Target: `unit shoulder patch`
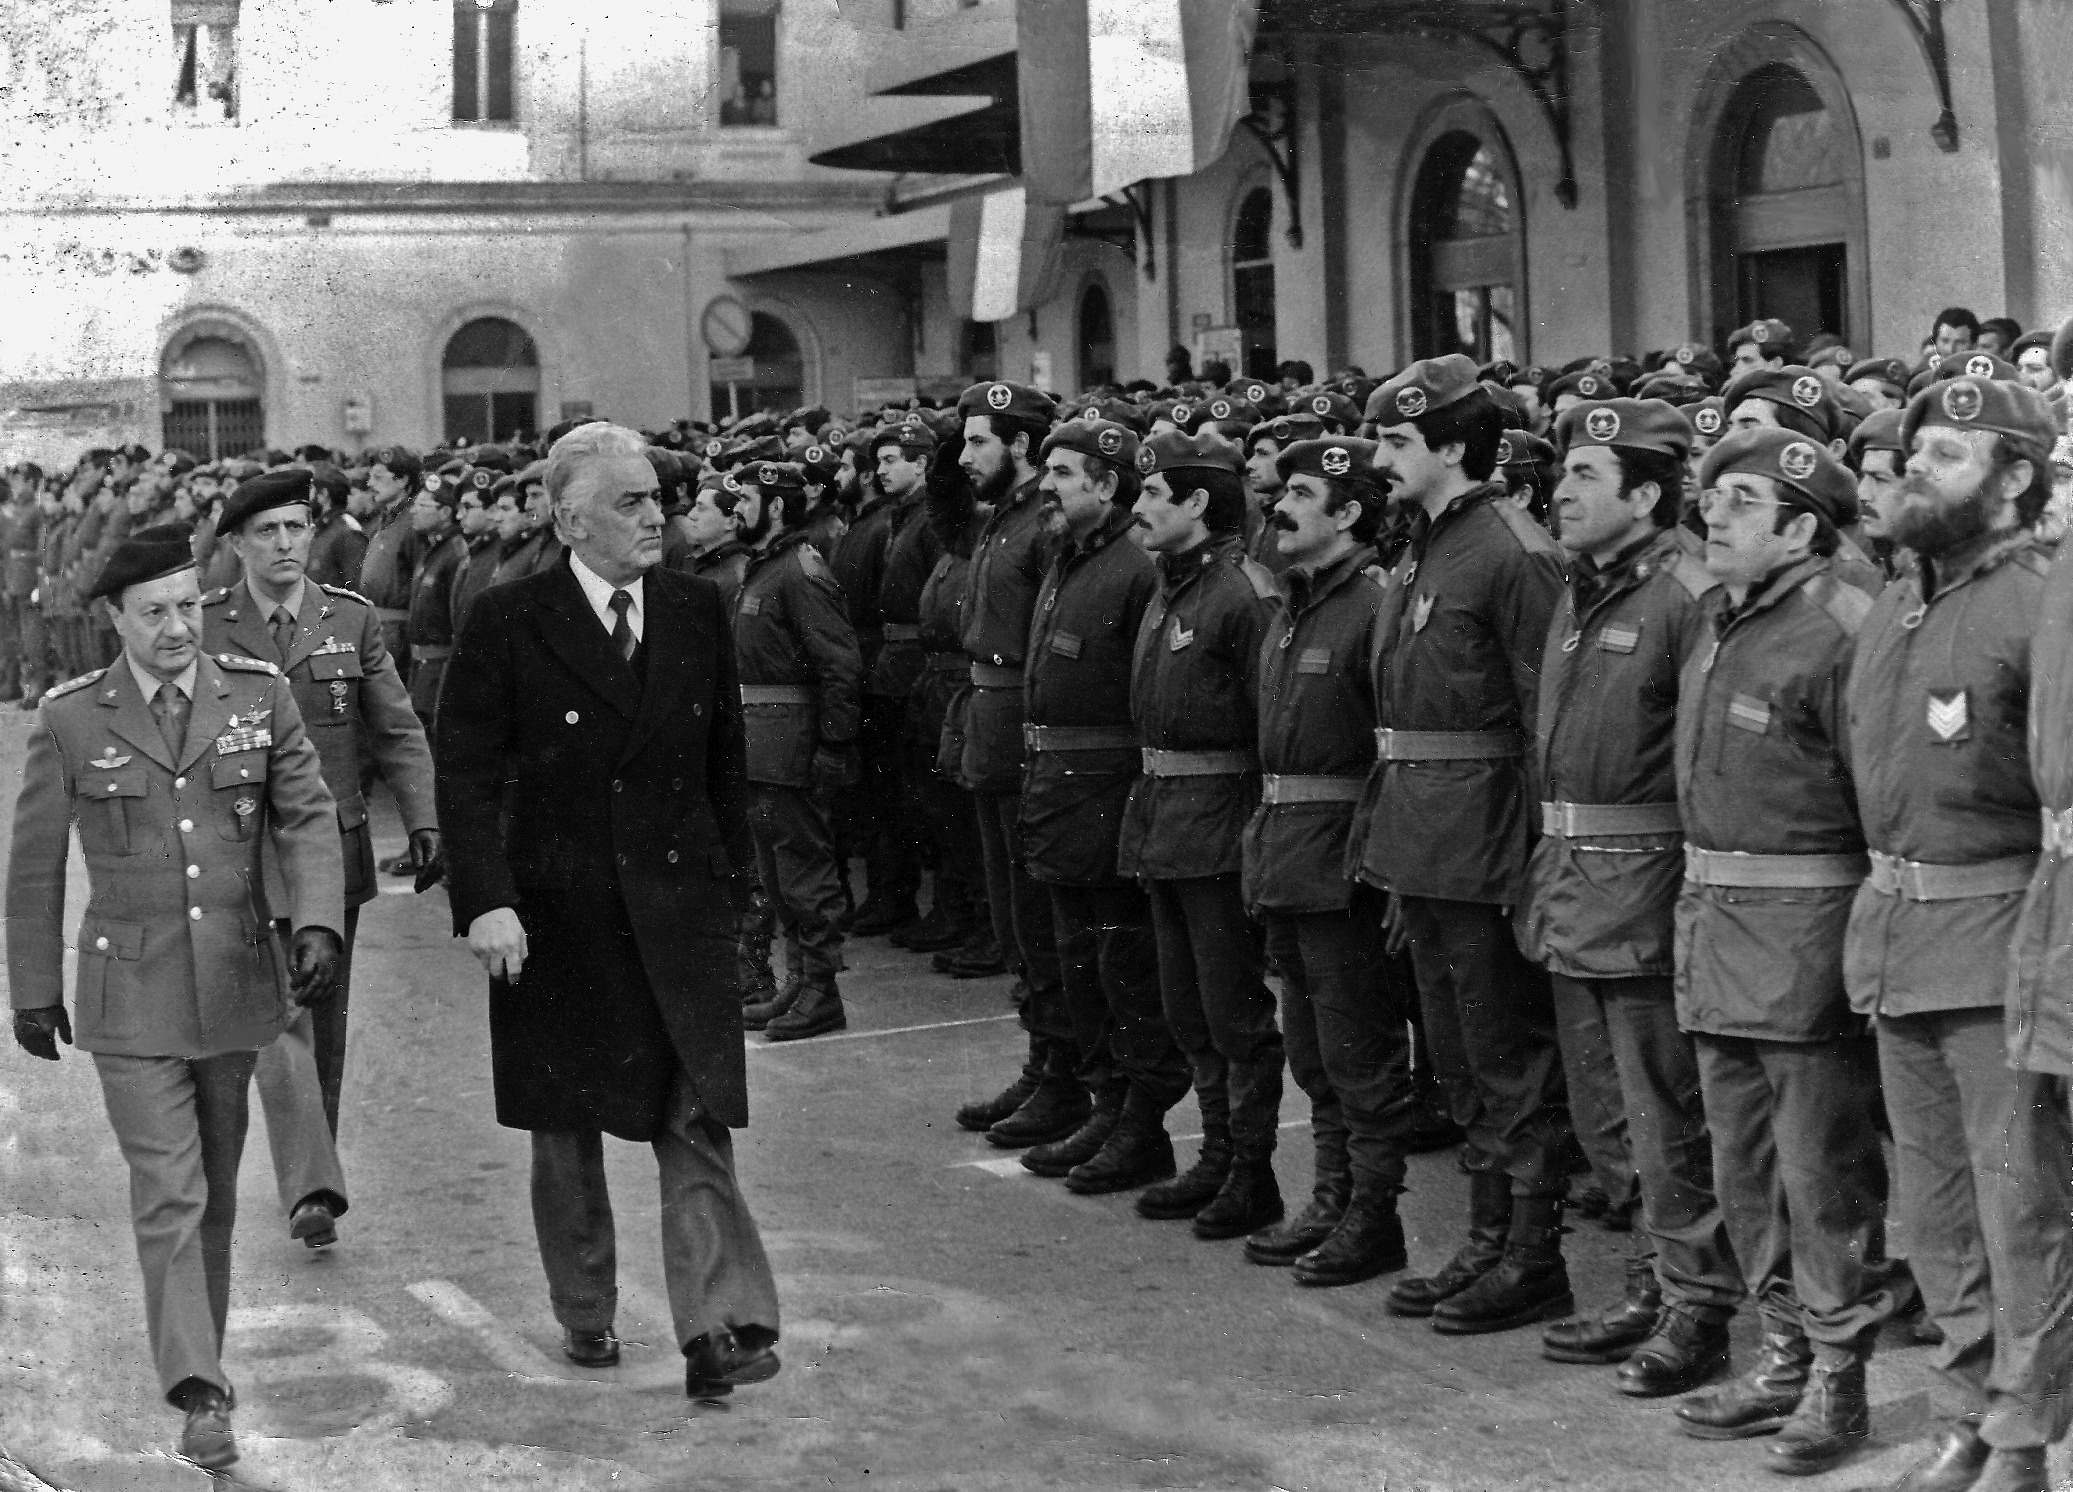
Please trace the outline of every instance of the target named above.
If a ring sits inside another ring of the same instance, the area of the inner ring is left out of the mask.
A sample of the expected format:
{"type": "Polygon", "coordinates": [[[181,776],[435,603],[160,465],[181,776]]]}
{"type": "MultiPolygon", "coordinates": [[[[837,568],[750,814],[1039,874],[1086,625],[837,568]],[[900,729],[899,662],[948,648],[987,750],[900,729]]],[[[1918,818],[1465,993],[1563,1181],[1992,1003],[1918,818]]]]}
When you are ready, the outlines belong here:
{"type": "Polygon", "coordinates": [[[52,686],[42,695],[45,700],[58,698],[86,687],[101,679],[109,670],[102,668],[52,686]]]}
{"type": "Polygon", "coordinates": [[[220,653],[214,656],[216,661],[222,667],[236,671],[277,675],[280,671],[275,664],[265,661],[228,653],[220,653]]]}

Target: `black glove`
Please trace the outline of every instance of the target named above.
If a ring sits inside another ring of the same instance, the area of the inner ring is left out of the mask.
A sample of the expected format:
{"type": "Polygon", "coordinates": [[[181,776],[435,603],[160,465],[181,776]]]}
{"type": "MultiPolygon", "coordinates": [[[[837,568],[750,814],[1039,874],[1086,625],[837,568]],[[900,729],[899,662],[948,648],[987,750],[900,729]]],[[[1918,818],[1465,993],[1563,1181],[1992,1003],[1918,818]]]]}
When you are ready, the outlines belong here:
{"type": "Polygon", "coordinates": [[[408,836],[412,856],[420,867],[414,881],[414,891],[420,894],[444,880],[445,868],[440,831],[435,828],[412,830],[408,836]]]}
{"type": "Polygon", "coordinates": [[[319,926],[307,926],[297,930],[294,935],[290,963],[291,982],[290,999],[300,1009],[331,995],[343,953],[342,939],[334,930],[319,926]]]}
{"type": "Polygon", "coordinates": [[[42,1007],[14,1011],[14,1032],[17,1043],[33,1056],[50,1061],[59,1060],[55,1037],[70,1045],[74,1040],[65,1006],[60,1003],[42,1007]]]}
{"type": "Polygon", "coordinates": [[[812,763],[812,777],[815,790],[825,796],[855,781],[853,749],[849,746],[822,745],[815,750],[812,763]]]}

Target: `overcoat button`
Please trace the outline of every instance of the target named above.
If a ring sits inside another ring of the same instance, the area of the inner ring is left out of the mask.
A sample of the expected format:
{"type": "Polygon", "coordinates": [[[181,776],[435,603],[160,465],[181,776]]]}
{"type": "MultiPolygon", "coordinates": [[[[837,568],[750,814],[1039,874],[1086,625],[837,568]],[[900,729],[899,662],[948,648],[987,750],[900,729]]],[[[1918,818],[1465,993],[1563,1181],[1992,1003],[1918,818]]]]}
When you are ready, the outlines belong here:
{"type": "Polygon", "coordinates": [[[189,913],[190,920],[200,920],[202,915],[202,910],[198,907],[191,907],[189,913]]]}
{"type": "Polygon", "coordinates": [[[667,859],[668,863],[674,864],[678,862],[679,856],[677,851],[671,850],[667,855],[667,859]]]}
{"type": "Polygon", "coordinates": [[[579,722],[579,713],[572,710],[565,714],[565,723],[573,725],[579,722]]]}
{"type": "Polygon", "coordinates": [[[193,831],[194,825],[192,819],[182,819],[179,824],[180,830],[184,833],[193,831]]]}
{"type": "Polygon", "coordinates": [[[104,936],[96,938],[96,945],[97,950],[104,951],[109,947],[109,940],[104,936]]]}
{"type": "Polygon", "coordinates": [[[187,877],[191,879],[198,878],[201,868],[197,865],[188,865],[186,872],[187,877]]]}

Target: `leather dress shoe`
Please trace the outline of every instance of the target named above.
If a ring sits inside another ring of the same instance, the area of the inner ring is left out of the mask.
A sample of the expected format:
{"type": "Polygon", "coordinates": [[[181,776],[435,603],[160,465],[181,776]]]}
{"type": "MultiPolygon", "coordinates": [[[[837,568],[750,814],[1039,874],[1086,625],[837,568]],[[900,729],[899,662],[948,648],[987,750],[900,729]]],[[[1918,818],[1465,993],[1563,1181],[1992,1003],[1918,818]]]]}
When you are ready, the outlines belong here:
{"type": "Polygon", "coordinates": [[[337,1244],[336,1217],[330,1205],[322,1198],[310,1197],[297,1204],[289,1220],[290,1239],[300,1239],[311,1251],[324,1249],[337,1244]]]}
{"type": "Polygon", "coordinates": [[[768,1381],[780,1371],[781,1363],[772,1347],[775,1337],[764,1328],[744,1328],[760,1336],[769,1336],[770,1341],[745,1342],[741,1334],[724,1328],[701,1335],[685,1345],[687,1397],[698,1399],[724,1397],[735,1387],[768,1381]]]}
{"type": "Polygon", "coordinates": [[[1980,1480],[1993,1449],[1980,1438],[1978,1423],[1962,1418],[1940,1434],[1930,1455],[1909,1469],[1887,1492],[1965,1492],[1980,1480]]]}
{"type": "Polygon", "coordinates": [[[1621,1394],[1638,1398],[1655,1398],[1691,1392],[1726,1371],[1730,1360],[1729,1334],[1725,1320],[1677,1304],[1664,1311],[1658,1329],[1618,1368],[1617,1385],[1621,1394]]]}
{"type": "Polygon", "coordinates": [[[203,1385],[190,1391],[186,1404],[186,1416],[180,1443],[179,1455],[207,1471],[220,1471],[234,1464],[240,1458],[230,1422],[231,1399],[224,1391],[212,1385],[203,1385]]]}
{"type": "Polygon", "coordinates": [[[1993,1450],[1979,1477],[1971,1486],[1971,1492],[2049,1492],[2044,1448],[2039,1447],[1993,1450]]]}
{"type": "Polygon", "coordinates": [[[600,1333],[581,1332],[564,1327],[563,1352],[567,1358],[581,1366],[594,1368],[616,1366],[621,1357],[621,1343],[610,1328],[600,1333]]]}

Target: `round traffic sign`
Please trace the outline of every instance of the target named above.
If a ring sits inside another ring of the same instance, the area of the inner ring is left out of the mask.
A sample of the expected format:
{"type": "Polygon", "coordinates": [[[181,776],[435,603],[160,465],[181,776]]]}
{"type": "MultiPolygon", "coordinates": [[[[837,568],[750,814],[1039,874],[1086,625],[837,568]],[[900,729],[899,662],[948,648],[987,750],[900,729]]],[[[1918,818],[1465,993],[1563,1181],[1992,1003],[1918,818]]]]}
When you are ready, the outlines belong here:
{"type": "Polygon", "coordinates": [[[723,294],[708,302],[701,319],[701,333],[710,353],[718,358],[737,358],[746,351],[752,337],[752,320],[750,311],[740,299],[732,295],[723,294]]]}

